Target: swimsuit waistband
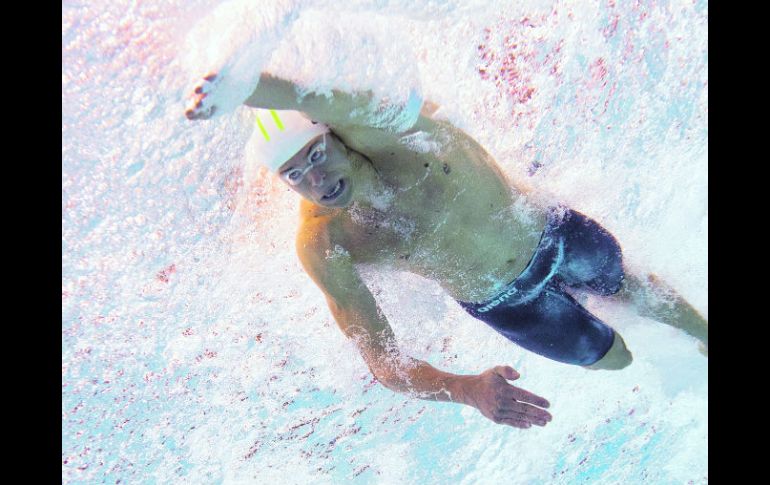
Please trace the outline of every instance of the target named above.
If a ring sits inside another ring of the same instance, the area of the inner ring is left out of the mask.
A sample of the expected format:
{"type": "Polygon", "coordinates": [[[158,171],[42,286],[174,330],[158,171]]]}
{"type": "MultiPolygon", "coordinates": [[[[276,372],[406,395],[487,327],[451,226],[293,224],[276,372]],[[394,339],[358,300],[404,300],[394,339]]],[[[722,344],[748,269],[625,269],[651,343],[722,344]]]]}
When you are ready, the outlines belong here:
{"type": "Polygon", "coordinates": [[[502,289],[498,295],[484,302],[478,303],[464,303],[464,305],[470,307],[477,313],[485,313],[504,303],[512,303],[517,304],[524,303],[536,297],[557,272],[564,256],[564,243],[562,238],[553,232],[559,226],[564,215],[558,216],[555,208],[549,211],[548,221],[534,254],[532,258],[520,275],[502,289]]]}

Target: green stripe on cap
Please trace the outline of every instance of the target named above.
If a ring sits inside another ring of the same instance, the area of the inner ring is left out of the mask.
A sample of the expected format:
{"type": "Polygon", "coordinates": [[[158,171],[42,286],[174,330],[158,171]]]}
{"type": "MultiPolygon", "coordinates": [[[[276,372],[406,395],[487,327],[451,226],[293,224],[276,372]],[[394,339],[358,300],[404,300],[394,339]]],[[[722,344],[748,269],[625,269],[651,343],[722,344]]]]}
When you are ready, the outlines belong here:
{"type": "Polygon", "coordinates": [[[267,131],[259,118],[258,114],[256,117],[256,121],[260,130],[264,137],[266,141],[270,141],[270,137],[267,131]]]}
{"type": "Polygon", "coordinates": [[[276,111],[271,109],[269,111],[272,116],[275,123],[276,124],[280,131],[284,131],[284,126],[281,121],[276,111]]]}

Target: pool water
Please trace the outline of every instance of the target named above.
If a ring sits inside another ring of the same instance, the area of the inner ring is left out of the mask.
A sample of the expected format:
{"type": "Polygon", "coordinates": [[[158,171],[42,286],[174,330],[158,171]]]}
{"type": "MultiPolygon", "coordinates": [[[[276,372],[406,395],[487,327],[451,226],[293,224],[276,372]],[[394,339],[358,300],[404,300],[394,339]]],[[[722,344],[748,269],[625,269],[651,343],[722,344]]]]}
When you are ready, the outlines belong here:
{"type": "Polygon", "coordinates": [[[98,4],[62,3],[62,483],[460,483],[465,484],[708,483],[708,362],[693,339],[612,300],[586,296],[580,302],[624,335],[635,362],[620,372],[594,372],[553,362],[519,348],[464,312],[436,283],[406,273],[361,269],[406,352],[447,372],[475,374],[496,365],[511,365],[523,375],[517,384],[550,400],[553,421],[544,428],[521,430],[494,424],[471,407],[411,399],[380,386],[333,321],[322,294],[302,270],[293,250],[299,197],[248,159],[248,142],[254,128],[249,108],[242,107],[207,122],[185,120],[186,96],[208,67],[237,56],[321,93],[335,88],[366,89],[397,100],[414,90],[441,107],[435,116],[449,120],[483,144],[509,178],[530,189],[532,203],[564,203],[599,221],[619,239],[631,270],[658,274],[704,314],[708,315],[708,48],[706,1],[603,1],[401,0],[272,2],[159,0],[151,2],[120,0],[98,4]],[[271,35],[257,47],[247,41],[253,24],[269,28],[271,35]],[[289,11],[290,23],[271,15],[289,11]]]}

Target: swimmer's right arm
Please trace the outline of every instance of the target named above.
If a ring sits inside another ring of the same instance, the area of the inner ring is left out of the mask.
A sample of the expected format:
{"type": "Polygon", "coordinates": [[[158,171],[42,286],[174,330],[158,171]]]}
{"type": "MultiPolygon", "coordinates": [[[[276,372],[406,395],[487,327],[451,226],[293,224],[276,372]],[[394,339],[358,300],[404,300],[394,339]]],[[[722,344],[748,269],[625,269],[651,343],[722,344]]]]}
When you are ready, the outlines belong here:
{"type": "Polygon", "coordinates": [[[427,400],[455,402],[472,406],[480,410],[483,415],[496,423],[527,429],[533,424],[542,426],[551,420],[551,415],[542,408],[550,405],[545,399],[509,384],[506,380],[513,380],[519,377],[515,370],[506,366],[497,366],[478,375],[460,375],[444,372],[423,361],[406,356],[398,349],[394,333],[378,306],[375,299],[356,271],[349,255],[339,249],[335,251],[323,231],[315,231],[305,223],[297,239],[297,253],[307,273],[325,294],[329,307],[340,328],[347,337],[352,339],[373,375],[386,387],[396,392],[405,393],[427,400]]]}
{"type": "Polygon", "coordinates": [[[306,272],[323,292],[330,310],[342,332],[355,343],[365,362],[375,377],[388,388],[400,392],[409,391],[408,381],[414,386],[413,390],[435,395],[438,400],[451,400],[455,386],[454,375],[439,371],[424,363],[404,356],[398,350],[394,333],[380,309],[374,297],[360,277],[354,266],[350,255],[342,248],[332,244],[326,230],[319,228],[320,224],[304,222],[300,228],[297,239],[297,253],[306,272]],[[431,381],[435,386],[419,384],[431,381]]]}

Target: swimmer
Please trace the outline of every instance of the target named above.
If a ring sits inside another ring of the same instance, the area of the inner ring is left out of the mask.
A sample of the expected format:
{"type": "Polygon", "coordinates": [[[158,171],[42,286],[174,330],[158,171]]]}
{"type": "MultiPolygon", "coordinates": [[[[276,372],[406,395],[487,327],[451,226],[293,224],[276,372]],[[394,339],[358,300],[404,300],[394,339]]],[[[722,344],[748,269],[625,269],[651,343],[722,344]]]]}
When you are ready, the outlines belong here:
{"type": "MultiPolygon", "coordinates": [[[[254,135],[259,160],[303,198],[296,250],[305,271],[324,293],[331,312],[343,333],[353,340],[373,375],[387,388],[430,400],[449,401],[473,406],[495,423],[521,428],[546,425],[551,419],[548,400],[508,383],[521,375],[510,366],[500,365],[475,375],[457,375],[445,372],[400,351],[393,332],[355,266],[366,263],[408,271],[438,282],[465,310],[519,346],[553,360],[590,369],[620,370],[633,361],[622,336],[579,304],[569,293],[582,291],[634,301],[641,310],[698,338],[706,348],[708,324],[692,307],[657,280],[632,277],[624,270],[620,245],[599,223],[567,207],[529,208],[526,218],[512,210],[528,190],[509,180],[479,143],[449,122],[433,118],[437,106],[413,96],[401,105],[385,106],[374,101],[374,94],[333,91],[333,96],[304,94],[291,82],[265,72],[244,104],[254,109],[256,127],[254,135]],[[427,150],[410,140],[430,141],[439,148],[427,150]],[[655,296],[663,290],[672,296],[666,304],[655,296]]],[[[194,120],[208,118],[219,111],[216,102],[217,74],[209,74],[195,90],[187,118],[194,120]]]]}

